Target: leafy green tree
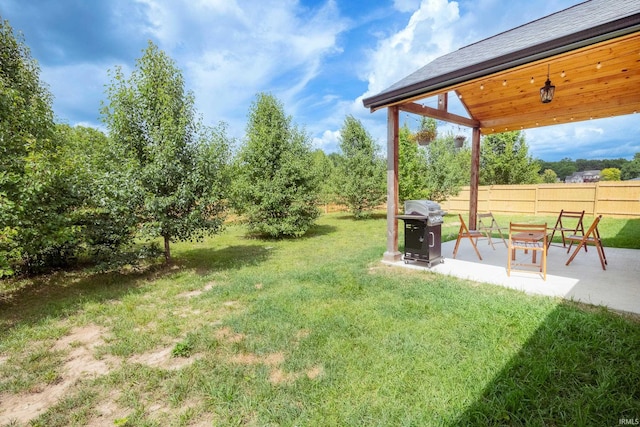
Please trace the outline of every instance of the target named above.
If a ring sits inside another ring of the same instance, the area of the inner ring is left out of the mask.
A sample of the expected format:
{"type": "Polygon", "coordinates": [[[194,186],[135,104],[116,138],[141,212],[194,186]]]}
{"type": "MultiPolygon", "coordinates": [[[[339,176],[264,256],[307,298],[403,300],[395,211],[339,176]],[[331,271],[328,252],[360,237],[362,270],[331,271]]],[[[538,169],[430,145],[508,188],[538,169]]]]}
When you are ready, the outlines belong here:
{"type": "Polygon", "coordinates": [[[606,168],[601,171],[600,175],[603,181],[620,181],[621,179],[621,170],[617,168],[606,168]]]}
{"type": "Polygon", "coordinates": [[[342,201],[356,218],[364,218],[369,216],[375,207],[381,204],[385,199],[385,170],[384,161],[377,153],[378,148],[370,135],[358,120],[349,115],[345,119],[341,132],[340,141],[340,147],[343,158],[341,166],[339,189],[339,195],[342,201]]]}
{"type": "Polygon", "coordinates": [[[489,135],[484,137],[481,145],[480,162],[480,185],[504,184],[530,184],[538,182],[539,165],[528,153],[528,147],[526,143],[524,133],[517,131],[489,135]]]}
{"type": "Polygon", "coordinates": [[[636,178],[640,178],[640,153],[635,153],[633,160],[625,164],[621,169],[621,180],[628,180],[636,178]]]}
{"type": "Polygon", "coordinates": [[[570,176],[574,173],[578,171],[576,164],[572,159],[568,158],[564,158],[556,163],[554,170],[557,174],[560,180],[564,181],[566,177],[570,176]]]}
{"type": "Polygon", "coordinates": [[[321,150],[315,150],[312,154],[314,174],[318,181],[317,182],[319,192],[318,201],[325,206],[337,200],[336,180],[335,177],[337,166],[332,157],[328,156],[321,150]]]}
{"type": "Polygon", "coordinates": [[[107,90],[108,104],[102,106],[102,115],[114,143],[121,144],[136,161],[137,178],[144,191],[144,201],[138,208],[139,218],[142,224],[142,235],[148,238],[163,237],[164,251],[167,262],[171,259],[170,245],[171,241],[182,241],[196,239],[219,232],[223,225],[228,176],[226,168],[229,156],[229,143],[224,124],[214,128],[204,127],[195,115],[193,93],[185,92],[182,74],[173,61],[150,41],[130,77],[126,79],[120,66],[111,73],[112,81],[107,90]]]}
{"type": "Polygon", "coordinates": [[[143,190],[136,177],[135,162],[126,153],[121,145],[115,144],[101,131],[88,127],[79,126],[57,125],[58,134],[63,143],[60,143],[58,169],[63,173],[75,203],[66,216],[71,220],[77,232],[79,247],[91,261],[101,263],[107,266],[114,266],[121,262],[131,263],[140,259],[140,255],[131,253],[129,257],[124,258],[124,253],[132,248],[136,236],[137,224],[136,210],[143,202],[143,190]]]}
{"type": "Polygon", "coordinates": [[[541,178],[543,183],[556,183],[558,179],[557,174],[551,169],[545,169],[543,173],[541,178]]]}
{"type": "MultiPolygon", "coordinates": [[[[417,200],[427,198],[428,193],[426,188],[425,181],[427,177],[427,168],[425,150],[417,144],[415,135],[413,135],[406,124],[399,130],[399,162],[398,160],[399,200],[402,204],[405,200],[417,200]]],[[[433,132],[435,135],[435,128],[433,132]]]]}
{"type": "Polygon", "coordinates": [[[291,118],[285,115],[283,105],[271,94],[259,93],[251,106],[246,134],[246,140],[238,155],[236,170],[237,175],[234,180],[234,205],[237,211],[245,217],[250,232],[277,238],[299,236],[305,233],[313,224],[321,212],[317,209],[318,195],[318,181],[314,167],[310,146],[309,136],[291,124],[291,118]]]}
{"type": "Polygon", "coordinates": [[[456,148],[454,143],[455,137],[451,134],[437,138],[426,147],[426,174],[424,178],[426,195],[426,198],[434,201],[441,202],[445,200],[450,196],[457,195],[463,185],[468,185],[469,181],[469,173],[471,154],[467,145],[460,148],[456,148]]]}
{"type": "MultiPolygon", "coordinates": [[[[8,21],[0,20],[0,235],[0,277],[13,274],[15,266],[32,250],[24,246],[34,242],[32,236],[36,234],[30,227],[34,224],[42,224],[41,220],[29,220],[38,212],[46,210],[41,196],[56,188],[46,188],[51,182],[47,174],[56,172],[47,170],[49,153],[55,150],[53,114],[51,106],[52,97],[39,78],[40,71],[37,62],[31,58],[29,49],[21,37],[16,37],[8,21]]],[[[50,236],[55,236],[54,227],[48,227],[51,231],[50,236]]]]}

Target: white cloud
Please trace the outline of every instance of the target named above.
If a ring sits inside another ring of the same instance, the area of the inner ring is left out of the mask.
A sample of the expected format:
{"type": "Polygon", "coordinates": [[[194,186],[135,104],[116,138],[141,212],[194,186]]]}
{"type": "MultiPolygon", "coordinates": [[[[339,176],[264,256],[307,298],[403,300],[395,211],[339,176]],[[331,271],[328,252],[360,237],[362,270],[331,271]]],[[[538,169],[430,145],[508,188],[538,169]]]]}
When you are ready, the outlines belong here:
{"type": "Polygon", "coordinates": [[[640,152],[640,142],[636,137],[640,131],[640,116],[634,114],[623,116],[578,123],[559,125],[526,130],[526,139],[532,155],[549,161],[556,161],[566,157],[574,159],[582,158],[586,159],[603,158],[629,158],[636,152],[640,152]]]}
{"type": "Polygon", "coordinates": [[[324,150],[325,152],[330,151],[337,151],[340,141],[340,131],[335,131],[325,130],[321,137],[313,138],[312,144],[314,148],[318,148],[324,150]]]}
{"type": "Polygon", "coordinates": [[[368,81],[368,89],[364,97],[378,93],[438,57],[450,52],[456,45],[456,29],[453,25],[459,18],[458,2],[449,2],[445,0],[422,0],[419,9],[413,13],[405,28],[387,38],[380,41],[375,51],[371,52],[369,64],[363,78],[368,81]]]}
{"type": "Polygon", "coordinates": [[[305,9],[295,0],[253,0],[241,1],[211,0],[168,2],[153,0],[144,0],[150,7],[154,29],[160,48],[164,50],[182,66],[188,87],[195,92],[198,110],[211,122],[232,117],[237,123],[230,123],[230,128],[238,136],[244,128],[243,121],[257,92],[271,91],[288,107],[295,105],[301,93],[318,74],[326,56],[341,53],[337,38],[347,27],[347,21],[341,17],[334,1],[329,1],[317,9],[305,9]]]}
{"type": "Polygon", "coordinates": [[[574,130],[575,137],[581,139],[585,139],[589,138],[593,136],[600,136],[604,134],[604,129],[601,127],[594,127],[581,125],[577,124],[574,130]]]}

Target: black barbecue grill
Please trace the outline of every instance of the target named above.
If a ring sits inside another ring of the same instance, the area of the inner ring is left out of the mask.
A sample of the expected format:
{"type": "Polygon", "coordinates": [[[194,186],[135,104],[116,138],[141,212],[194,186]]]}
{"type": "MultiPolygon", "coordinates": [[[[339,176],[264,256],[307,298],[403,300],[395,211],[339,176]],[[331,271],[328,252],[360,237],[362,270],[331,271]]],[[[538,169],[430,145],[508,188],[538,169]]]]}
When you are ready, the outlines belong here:
{"type": "Polygon", "coordinates": [[[404,231],[405,241],[403,258],[406,264],[410,261],[417,261],[426,262],[429,268],[435,263],[440,263],[444,262],[441,252],[441,228],[444,218],[445,212],[441,210],[440,205],[435,202],[427,200],[409,200],[404,202],[404,214],[395,217],[404,221],[405,227],[404,231]]]}

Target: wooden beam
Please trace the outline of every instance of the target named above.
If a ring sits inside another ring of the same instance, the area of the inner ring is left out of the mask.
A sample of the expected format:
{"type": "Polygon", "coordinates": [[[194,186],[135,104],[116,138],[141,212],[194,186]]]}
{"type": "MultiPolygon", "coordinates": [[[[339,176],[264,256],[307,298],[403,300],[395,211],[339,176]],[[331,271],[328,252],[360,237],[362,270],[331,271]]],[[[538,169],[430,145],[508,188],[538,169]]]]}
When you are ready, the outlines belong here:
{"type": "Polygon", "coordinates": [[[472,133],[472,141],[471,167],[469,213],[468,226],[470,230],[477,230],[477,225],[478,195],[479,189],[480,145],[480,139],[481,133],[479,127],[474,127],[472,133]]]}
{"type": "Polygon", "coordinates": [[[438,95],[438,110],[444,111],[448,111],[448,93],[443,93],[438,95]]]}
{"type": "Polygon", "coordinates": [[[476,120],[450,113],[446,111],[440,110],[414,103],[406,103],[404,104],[398,105],[398,108],[403,111],[423,116],[430,117],[452,123],[469,127],[480,127],[480,122],[476,120]]]}
{"type": "Polygon", "coordinates": [[[387,142],[387,249],[383,256],[384,261],[394,262],[401,260],[401,254],[398,250],[398,221],[396,217],[398,214],[398,181],[399,135],[399,110],[397,106],[392,106],[388,108],[388,114],[387,125],[388,129],[387,142]]]}

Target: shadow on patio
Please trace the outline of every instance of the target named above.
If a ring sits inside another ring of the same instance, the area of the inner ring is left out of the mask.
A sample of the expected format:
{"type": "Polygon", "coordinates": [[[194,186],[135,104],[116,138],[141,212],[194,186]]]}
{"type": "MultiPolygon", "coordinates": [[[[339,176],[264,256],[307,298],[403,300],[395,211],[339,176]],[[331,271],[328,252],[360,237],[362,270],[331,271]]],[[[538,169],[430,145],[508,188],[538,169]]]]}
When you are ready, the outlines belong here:
{"type": "MultiPolygon", "coordinates": [[[[608,263],[607,270],[602,270],[596,249],[590,245],[588,252],[581,251],[569,266],[564,265],[570,256],[561,246],[551,246],[548,253],[547,268],[547,281],[542,280],[541,274],[512,271],[511,276],[507,277],[507,249],[500,239],[493,238],[495,250],[491,248],[486,239],[478,241],[478,248],[484,260],[479,260],[467,238],[462,240],[456,259],[452,258],[455,240],[442,243],[442,254],[445,258],[444,263],[433,266],[430,270],[436,272],[470,280],[498,285],[534,294],[560,297],[589,304],[605,306],[615,310],[640,314],[640,250],[630,249],[604,248],[608,263]]],[[[393,265],[417,269],[427,269],[425,263],[397,261],[393,265]]]]}

